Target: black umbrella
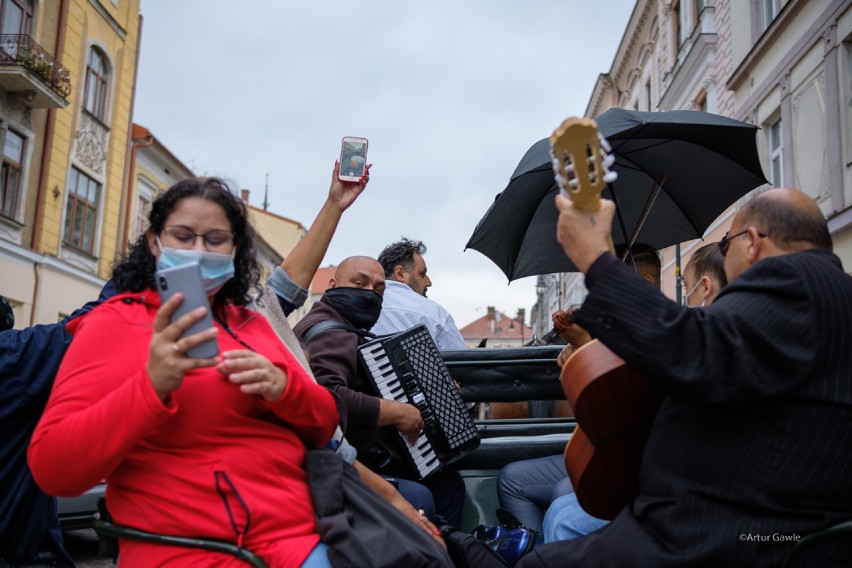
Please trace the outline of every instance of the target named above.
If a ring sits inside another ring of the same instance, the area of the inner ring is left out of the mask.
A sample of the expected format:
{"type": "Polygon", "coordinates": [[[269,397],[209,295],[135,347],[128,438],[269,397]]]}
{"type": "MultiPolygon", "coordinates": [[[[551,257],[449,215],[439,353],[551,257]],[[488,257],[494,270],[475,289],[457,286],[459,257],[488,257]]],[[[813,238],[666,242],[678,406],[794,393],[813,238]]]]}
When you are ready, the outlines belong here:
{"type": "MultiPolygon", "coordinates": [[[[595,118],[598,130],[609,142],[616,160],[610,169],[618,173],[617,180],[603,191],[603,198],[614,199],[625,228],[614,222],[613,239],[615,244],[639,242],[649,244],[658,249],[701,237],[710,225],[724,210],[749,191],[767,182],[760,166],[755,142],[756,126],[718,115],[695,111],[644,112],[613,108],[595,118]]],[[[577,271],[556,240],[557,211],[553,201],[557,190],[551,162],[549,137],[534,144],[522,158],[505,190],[501,192],[479,223],[466,246],[484,254],[496,263],[511,280],[532,275],[577,271]]]]}

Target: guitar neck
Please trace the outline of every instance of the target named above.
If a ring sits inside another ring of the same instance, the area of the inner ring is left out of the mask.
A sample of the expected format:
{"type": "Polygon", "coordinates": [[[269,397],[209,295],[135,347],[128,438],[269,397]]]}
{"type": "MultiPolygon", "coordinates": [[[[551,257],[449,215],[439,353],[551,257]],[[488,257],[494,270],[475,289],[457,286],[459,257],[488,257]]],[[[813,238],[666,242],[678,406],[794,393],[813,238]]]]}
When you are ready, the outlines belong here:
{"type": "MultiPolygon", "coordinates": [[[[550,138],[555,179],[562,192],[569,197],[577,208],[589,212],[597,211],[601,205],[600,196],[608,181],[614,180],[615,172],[609,172],[608,167],[614,160],[606,152],[609,148],[598,132],[595,121],[588,118],[568,117],[553,133],[550,138]]],[[[614,253],[614,245],[611,236],[609,242],[610,250],[614,253]]]]}

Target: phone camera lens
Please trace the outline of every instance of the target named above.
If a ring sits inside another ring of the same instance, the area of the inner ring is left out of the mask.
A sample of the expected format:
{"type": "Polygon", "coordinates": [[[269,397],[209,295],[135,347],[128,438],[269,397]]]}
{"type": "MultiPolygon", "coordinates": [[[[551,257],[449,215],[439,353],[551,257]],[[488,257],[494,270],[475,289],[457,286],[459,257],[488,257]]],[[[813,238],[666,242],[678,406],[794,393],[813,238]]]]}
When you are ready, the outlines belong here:
{"type": "Polygon", "coordinates": [[[166,278],[161,276],[159,280],[160,282],[160,286],[162,290],[166,290],[168,289],[167,280],[166,278]]]}

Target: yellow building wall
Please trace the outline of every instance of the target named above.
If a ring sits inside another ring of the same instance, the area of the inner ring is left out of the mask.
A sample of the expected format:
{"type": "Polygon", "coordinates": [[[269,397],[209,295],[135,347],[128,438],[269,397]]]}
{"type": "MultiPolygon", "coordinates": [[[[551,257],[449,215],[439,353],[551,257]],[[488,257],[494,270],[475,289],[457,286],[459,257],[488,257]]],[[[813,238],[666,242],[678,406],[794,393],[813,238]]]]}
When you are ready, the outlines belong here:
{"type": "Polygon", "coordinates": [[[50,255],[58,255],[61,244],[68,175],[73,161],[74,143],[80,120],[85,89],[86,66],[89,47],[94,45],[103,50],[107,57],[110,75],[107,106],[109,132],[100,206],[96,254],[98,261],[97,276],[108,279],[115,256],[124,209],[122,196],[125,186],[125,172],[133,90],[137,60],[140,0],[123,0],[116,6],[108,1],[70,0],[61,63],[72,73],[72,89],[68,107],[56,111],[56,119],[41,232],[39,252],[50,255]]]}
{"type": "Polygon", "coordinates": [[[250,206],[250,213],[255,229],[273,249],[285,258],[305,234],[305,227],[299,222],[250,206]]]}

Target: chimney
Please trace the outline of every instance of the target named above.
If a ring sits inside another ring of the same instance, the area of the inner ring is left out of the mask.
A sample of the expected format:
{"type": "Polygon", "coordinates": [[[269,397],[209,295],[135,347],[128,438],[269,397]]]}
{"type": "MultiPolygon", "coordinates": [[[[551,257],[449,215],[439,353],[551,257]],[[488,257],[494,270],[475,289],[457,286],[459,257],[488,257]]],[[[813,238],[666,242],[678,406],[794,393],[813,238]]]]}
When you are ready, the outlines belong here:
{"type": "Polygon", "coordinates": [[[487,319],[493,321],[495,318],[495,311],[496,311],[494,306],[487,306],[487,319]]]}
{"type": "Polygon", "coordinates": [[[518,308],[517,314],[517,318],[516,318],[520,323],[521,325],[525,325],[525,309],[523,308],[518,308]]]}
{"type": "Polygon", "coordinates": [[[241,189],[241,198],[243,202],[247,205],[248,205],[249,201],[250,190],[248,189],[241,189]]]}

